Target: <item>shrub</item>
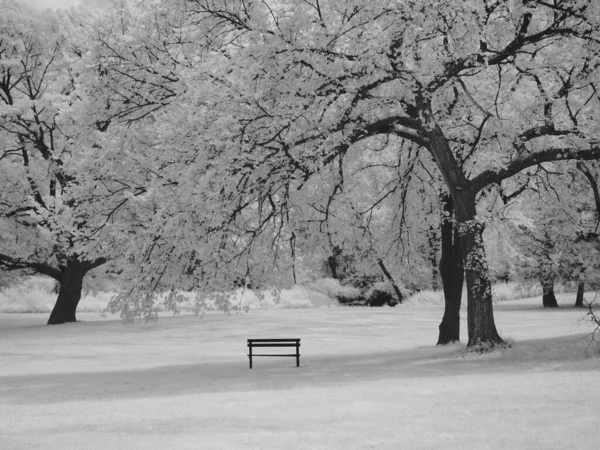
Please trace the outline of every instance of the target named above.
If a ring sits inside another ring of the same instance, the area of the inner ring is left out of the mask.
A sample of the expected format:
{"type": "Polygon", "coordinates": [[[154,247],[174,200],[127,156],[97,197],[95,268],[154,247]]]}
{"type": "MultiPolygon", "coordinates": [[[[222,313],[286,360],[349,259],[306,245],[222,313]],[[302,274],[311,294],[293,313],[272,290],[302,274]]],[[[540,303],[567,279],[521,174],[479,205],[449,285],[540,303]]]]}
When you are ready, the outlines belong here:
{"type": "Polygon", "coordinates": [[[366,301],[366,305],[373,307],[380,307],[385,305],[392,306],[396,306],[398,303],[397,299],[395,299],[393,295],[388,292],[384,290],[373,289],[370,294],[366,301]]]}
{"type": "Polygon", "coordinates": [[[50,312],[57,297],[51,293],[54,285],[54,280],[46,277],[36,276],[29,276],[20,280],[18,284],[12,283],[10,286],[0,290],[0,312],[7,313],[37,313],[50,312]]]}
{"type": "Polygon", "coordinates": [[[360,289],[346,285],[341,285],[338,280],[331,278],[322,278],[306,284],[304,285],[307,289],[322,293],[331,299],[342,297],[350,299],[355,299],[361,295],[360,289]]]}
{"type": "MultiPolygon", "coordinates": [[[[444,305],[445,300],[443,291],[421,290],[410,295],[407,300],[406,303],[410,305],[444,305]]],[[[463,292],[463,300],[465,297],[466,292],[463,292]]]]}
{"type": "Polygon", "coordinates": [[[398,302],[396,295],[389,283],[384,282],[382,276],[376,275],[364,274],[362,275],[354,275],[344,280],[344,283],[337,292],[335,297],[339,303],[349,306],[368,306],[379,307],[385,305],[392,306],[396,306],[398,302]]]}
{"type": "MultiPolygon", "coordinates": [[[[0,313],[50,313],[56,301],[56,293],[53,292],[56,282],[51,278],[43,276],[29,276],[20,280],[19,284],[13,284],[7,288],[0,289],[0,313]]],[[[100,292],[83,295],[78,308],[78,312],[99,312],[104,311],[113,293],[100,292]]]]}

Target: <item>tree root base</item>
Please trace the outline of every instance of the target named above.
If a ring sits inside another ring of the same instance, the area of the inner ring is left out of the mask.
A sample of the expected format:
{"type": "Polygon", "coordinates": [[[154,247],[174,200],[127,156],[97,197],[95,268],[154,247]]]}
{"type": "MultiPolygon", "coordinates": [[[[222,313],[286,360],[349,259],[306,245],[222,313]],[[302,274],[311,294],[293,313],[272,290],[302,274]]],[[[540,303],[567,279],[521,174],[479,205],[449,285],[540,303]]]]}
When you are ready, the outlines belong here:
{"type": "Polygon", "coordinates": [[[455,344],[460,344],[460,340],[456,339],[454,340],[450,340],[438,341],[436,345],[437,346],[443,346],[455,344]]]}
{"type": "Polygon", "coordinates": [[[509,342],[499,339],[500,340],[486,341],[480,341],[476,343],[468,343],[466,351],[474,353],[489,353],[498,350],[511,348],[512,346],[509,342]]]}

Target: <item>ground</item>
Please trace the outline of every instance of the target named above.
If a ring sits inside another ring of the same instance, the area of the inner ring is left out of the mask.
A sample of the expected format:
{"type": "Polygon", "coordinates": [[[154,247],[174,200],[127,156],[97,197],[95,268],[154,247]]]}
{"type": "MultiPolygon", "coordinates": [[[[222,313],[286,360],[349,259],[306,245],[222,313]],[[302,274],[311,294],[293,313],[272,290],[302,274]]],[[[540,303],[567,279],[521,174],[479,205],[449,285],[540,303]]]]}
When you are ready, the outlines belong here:
{"type": "MultiPolygon", "coordinates": [[[[556,310],[544,310],[539,299],[502,302],[496,306],[496,321],[501,335],[513,342],[512,348],[483,355],[466,353],[463,346],[435,347],[442,310],[439,306],[402,306],[395,308],[323,308],[287,310],[257,310],[244,314],[209,313],[200,319],[190,316],[164,317],[155,325],[124,325],[113,318],[91,313],[80,315],[81,322],[53,327],[45,326],[46,314],[0,314],[0,447],[4,449],[235,449],[240,448],[263,449],[596,449],[600,444],[600,359],[597,347],[588,347],[589,326],[582,322],[582,311],[567,307],[556,310]],[[253,370],[248,369],[246,339],[252,337],[301,337],[301,368],[296,368],[294,358],[255,358],[253,370]]],[[[467,339],[463,316],[463,343],[467,339]]],[[[568,307],[575,300],[563,298],[568,307]]]]}

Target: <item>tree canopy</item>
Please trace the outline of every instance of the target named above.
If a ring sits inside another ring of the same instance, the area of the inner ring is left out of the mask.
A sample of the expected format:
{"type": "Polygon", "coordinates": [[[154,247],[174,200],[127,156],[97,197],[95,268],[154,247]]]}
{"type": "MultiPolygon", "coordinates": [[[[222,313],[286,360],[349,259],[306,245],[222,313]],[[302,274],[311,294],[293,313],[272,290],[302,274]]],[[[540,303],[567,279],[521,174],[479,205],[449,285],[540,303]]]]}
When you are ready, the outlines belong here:
{"type": "Polygon", "coordinates": [[[84,276],[91,270],[104,264],[116,255],[121,254],[126,241],[123,222],[136,223],[132,216],[120,213],[130,197],[141,192],[127,180],[122,182],[122,173],[136,169],[131,163],[122,169],[124,149],[109,136],[103,136],[97,124],[87,123],[78,117],[88,99],[84,87],[85,60],[90,50],[89,28],[95,19],[92,14],[83,10],[40,12],[14,2],[3,0],[0,21],[0,172],[2,179],[0,194],[0,268],[7,270],[23,269],[53,277],[59,285],[59,295],[49,320],[50,324],[74,321],[84,276]]]}
{"type": "MultiPolygon", "coordinates": [[[[388,255],[394,239],[406,231],[390,233],[400,223],[440,214],[439,195],[450,195],[468,286],[469,346],[502,344],[494,324],[489,273],[482,237],[486,222],[477,210],[478,200],[493,193],[510,198],[514,177],[534,168],[571,160],[597,160],[600,156],[598,81],[600,77],[600,4],[591,0],[456,0],[448,3],[431,0],[387,1],[331,0],[176,0],[113,6],[95,26],[86,62],[85,95],[92,99],[80,113],[99,130],[116,127],[110,146],[99,145],[105,152],[123,148],[129,163],[114,172],[122,183],[126,172],[139,208],[144,205],[143,225],[134,234],[122,230],[136,245],[137,286],[142,293],[175,287],[220,291],[246,275],[274,283],[273,275],[289,267],[298,252],[321,242],[358,232],[356,242],[377,259],[388,255]],[[370,166],[382,166],[382,170],[368,174],[370,166]]],[[[142,311],[148,297],[129,296],[131,311],[142,311]]]]}

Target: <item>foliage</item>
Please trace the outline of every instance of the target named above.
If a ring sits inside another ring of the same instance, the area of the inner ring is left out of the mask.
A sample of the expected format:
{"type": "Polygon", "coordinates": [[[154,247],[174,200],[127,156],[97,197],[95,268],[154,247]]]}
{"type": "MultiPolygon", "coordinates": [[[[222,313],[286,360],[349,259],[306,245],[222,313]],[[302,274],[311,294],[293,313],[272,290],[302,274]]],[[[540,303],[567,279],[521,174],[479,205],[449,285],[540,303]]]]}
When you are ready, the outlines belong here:
{"type": "Polygon", "coordinates": [[[352,298],[357,298],[360,294],[360,290],[354,287],[341,285],[338,280],[331,278],[321,278],[307,284],[307,287],[318,292],[322,293],[330,298],[334,299],[339,297],[352,298]]]}
{"type": "Polygon", "coordinates": [[[4,182],[0,191],[0,268],[7,270],[25,269],[52,277],[58,282],[58,297],[49,324],[75,320],[75,313],[81,294],[82,280],[89,271],[119,257],[130,244],[129,234],[145,220],[151,199],[151,180],[147,165],[142,175],[136,173],[136,161],[142,154],[138,146],[135,152],[118,137],[118,126],[108,131],[108,124],[87,121],[84,112],[88,108],[90,79],[98,75],[98,67],[89,68],[88,64],[91,51],[91,30],[96,16],[83,8],[40,12],[10,0],[2,0],[3,15],[0,20],[0,173],[4,182]],[[137,184],[141,176],[145,179],[142,185],[137,184]]]}
{"type": "Polygon", "coordinates": [[[370,272],[382,258],[397,258],[395,271],[401,271],[427,239],[423,231],[439,221],[438,194],[447,192],[453,199],[466,271],[469,301],[469,345],[502,343],[493,323],[491,283],[482,235],[487,221],[477,206],[479,199],[496,194],[504,199],[519,191],[519,182],[562,161],[600,159],[598,78],[600,74],[600,6],[593,0],[544,1],[540,0],[457,0],[444,4],[431,0],[390,1],[222,0],[157,1],[115,5],[93,27],[95,36],[85,60],[80,93],[86,99],[77,113],[96,128],[89,144],[80,151],[101,148],[110,168],[90,159],[92,178],[76,183],[83,198],[99,186],[104,193],[92,198],[114,201],[117,206],[98,208],[105,214],[86,214],[82,223],[115,216],[115,210],[138,227],[97,225],[130,259],[136,270],[130,285],[137,291],[115,304],[131,315],[156,313],[149,307],[153,292],[199,289],[204,292],[228,292],[241,279],[262,286],[284,286],[297,277],[296,267],[318,254],[327,257],[336,246],[342,249],[370,272]]]}
{"type": "Polygon", "coordinates": [[[78,102],[76,91],[76,61],[86,49],[76,42],[83,18],[39,13],[9,1],[4,1],[0,32],[3,38],[0,48],[1,67],[0,100],[0,131],[2,138],[0,153],[0,168],[4,182],[0,195],[2,233],[12,238],[3,240],[2,263],[6,265],[53,260],[58,262],[72,254],[91,253],[91,259],[96,259],[99,251],[91,235],[96,226],[86,230],[86,223],[94,215],[78,196],[88,187],[75,182],[77,172],[85,163],[85,156],[80,147],[80,138],[71,127],[69,114],[73,104],[78,102]]]}
{"type": "MultiPolygon", "coordinates": [[[[28,276],[22,278],[17,282],[5,287],[0,287],[0,313],[49,313],[52,309],[56,300],[56,294],[54,291],[55,281],[50,278],[41,276],[28,276]]],[[[84,294],[79,307],[79,312],[101,312],[105,310],[110,299],[115,293],[108,291],[89,291],[84,294]]]]}
{"type": "Polygon", "coordinates": [[[595,200],[597,194],[596,171],[594,164],[583,165],[579,162],[576,167],[555,168],[542,180],[530,183],[530,191],[523,195],[518,209],[513,210],[512,220],[514,243],[520,251],[518,267],[521,274],[524,278],[544,281],[560,278],[571,281],[583,281],[593,286],[597,284],[597,274],[600,262],[600,255],[597,240],[597,231],[599,222],[598,205],[595,200]]]}
{"type": "Polygon", "coordinates": [[[22,281],[26,277],[30,275],[26,271],[20,270],[22,271],[6,271],[0,270],[0,289],[11,287],[17,284],[22,281]]]}
{"type": "Polygon", "coordinates": [[[89,18],[80,11],[41,13],[9,0],[2,0],[3,15],[0,19],[0,154],[0,172],[3,182],[0,192],[0,268],[7,270],[27,270],[50,276],[63,285],[67,268],[76,263],[87,271],[106,262],[106,244],[104,226],[108,218],[94,207],[96,202],[89,200],[102,192],[84,176],[80,176],[93,152],[82,140],[90,131],[74,122],[72,114],[80,102],[78,65],[87,49],[84,30],[89,18]]]}
{"type": "Polygon", "coordinates": [[[292,242],[307,253],[325,236],[337,246],[336,234],[345,242],[362,242],[366,254],[381,255],[391,240],[373,238],[378,214],[386,226],[398,215],[403,178],[391,177],[387,189],[364,189],[355,206],[343,200],[366,185],[360,177],[347,178],[369,148],[391,151],[393,160],[413,161],[443,180],[456,205],[457,217],[465,233],[461,243],[464,257],[477,264],[467,264],[470,342],[500,341],[492,322],[490,282],[481,234],[483,226],[465,228],[465,224],[478,222],[475,195],[504,190],[503,181],[546,162],[600,157],[597,130],[598,28],[599,14],[597,1],[569,0],[557,3],[538,1],[457,1],[446,4],[425,0],[390,3],[386,1],[248,1],[237,3],[208,0],[196,0],[116,10],[99,35],[96,57],[103,74],[98,85],[99,103],[109,107],[94,111],[99,122],[118,121],[132,125],[130,140],[142,135],[152,142],[155,158],[162,162],[157,188],[159,212],[140,241],[142,254],[138,287],[147,290],[184,281],[189,261],[194,261],[189,283],[215,289],[240,276],[269,276],[293,264],[292,242]],[[430,153],[434,163],[424,163],[419,154],[422,147],[430,153]],[[353,207],[356,213],[335,214],[353,207]],[[362,239],[345,238],[358,232],[362,239]],[[335,223],[351,221],[352,228],[335,223]]]}
{"type": "MultiPolygon", "coordinates": [[[[244,312],[255,309],[292,309],[326,307],[338,305],[335,292],[348,292],[349,289],[342,287],[334,280],[322,279],[306,285],[297,285],[290,289],[283,290],[275,294],[256,292],[250,289],[239,289],[223,297],[213,296],[201,299],[199,304],[196,294],[191,292],[177,293],[181,296],[177,308],[178,312],[191,312],[222,311],[226,309],[231,312],[244,312]],[[328,285],[329,292],[317,289],[328,285]],[[227,309],[221,302],[227,301],[227,309]]],[[[31,276],[22,278],[10,286],[0,288],[0,313],[47,313],[51,311],[55,303],[54,281],[49,278],[40,276],[31,276]]],[[[115,285],[105,280],[98,280],[93,283],[95,289],[85,289],[79,307],[79,312],[109,313],[108,306],[111,299],[119,292],[115,285]]],[[[152,307],[158,312],[173,311],[173,306],[169,304],[169,292],[155,297],[152,307]]],[[[151,314],[148,318],[153,321],[151,314]]]]}

